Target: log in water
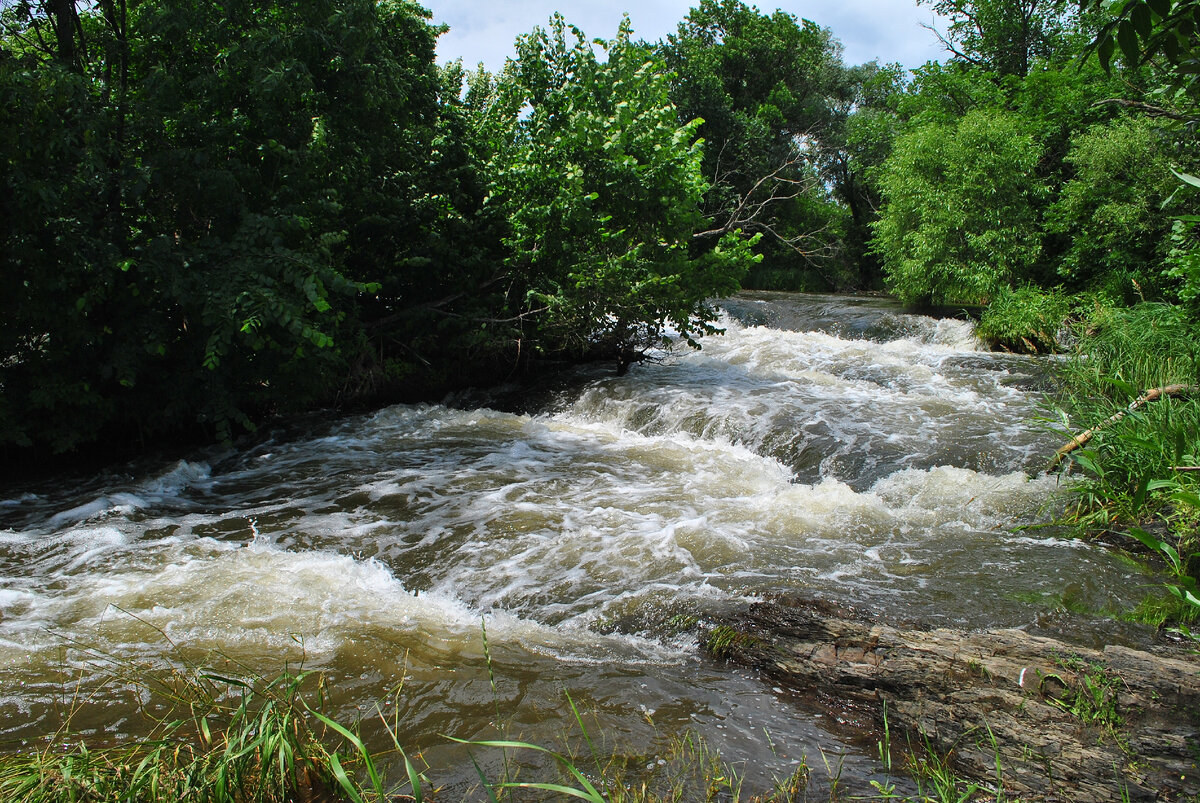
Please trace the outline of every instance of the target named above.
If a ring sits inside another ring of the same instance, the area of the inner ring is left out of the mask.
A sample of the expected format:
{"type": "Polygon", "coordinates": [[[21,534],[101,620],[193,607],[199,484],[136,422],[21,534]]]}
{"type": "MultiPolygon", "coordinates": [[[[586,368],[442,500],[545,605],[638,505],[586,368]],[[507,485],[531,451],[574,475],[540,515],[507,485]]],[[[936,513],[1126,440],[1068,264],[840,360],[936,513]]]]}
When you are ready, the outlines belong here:
{"type": "Polygon", "coordinates": [[[982,352],[967,322],[908,315],[888,301],[759,293],[727,302],[726,335],[706,340],[703,352],[672,352],[621,377],[590,368],[550,389],[510,389],[293,428],[231,452],[205,452],[171,466],[142,466],[10,491],[0,509],[0,738],[20,741],[55,730],[73,695],[91,695],[74,722],[115,738],[138,730],[136,698],[102,677],[117,663],[159,666],[183,660],[268,675],[298,664],[329,673],[333,713],[349,716],[399,708],[405,742],[438,765],[464,767],[463,752],[440,736],[495,737],[497,707],[509,736],[553,743],[570,724],[562,691],[569,690],[609,739],[652,755],[665,732],[694,727],[754,782],[785,773],[805,755],[845,753],[843,775],[865,780],[878,770],[874,757],[830,722],[779,704],[788,695],[705,658],[696,645],[695,625],[767,592],[792,590],[939,625],[1065,633],[1086,646],[1143,641],[1143,630],[1077,611],[1123,608],[1154,581],[1103,550],[1018,526],[1043,522],[1055,478],[1028,479],[1062,439],[1035,426],[1045,365],[1034,358],[982,352]],[[484,656],[484,622],[497,685],[493,693],[484,656]]]}

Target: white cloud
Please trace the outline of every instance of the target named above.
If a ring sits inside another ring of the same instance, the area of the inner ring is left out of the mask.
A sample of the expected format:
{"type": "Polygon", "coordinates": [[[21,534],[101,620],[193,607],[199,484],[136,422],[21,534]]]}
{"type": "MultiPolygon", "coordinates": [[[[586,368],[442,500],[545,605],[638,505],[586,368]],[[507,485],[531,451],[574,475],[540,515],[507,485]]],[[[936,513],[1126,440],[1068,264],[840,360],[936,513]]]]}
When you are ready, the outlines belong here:
{"type": "MultiPolygon", "coordinates": [[[[672,32],[694,3],[690,0],[645,0],[623,7],[596,0],[578,0],[568,5],[552,0],[426,0],[436,22],[449,24],[450,30],[439,41],[438,57],[441,62],[460,58],[470,67],[481,60],[490,70],[498,70],[512,53],[515,37],[547,22],[553,11],[562,10],[568,22],[581,28],[590,38],[612,38],[624,10],[629,12],[636,37],[654,41],[672,32]]],[[[898,62],[910,68],[944,56],[934,36],[920,25],[935,20],[928,6],[918,7],[913,0],[843,0],[833,3],[810,0],[785,0],[778,5],[784,11],[829,27],[844,46],[846,64],[858,64],[878,58],[881,63],[898,62]]],[[[774,10],[772,3],[762,3],[759,9],[774,10]]]]}

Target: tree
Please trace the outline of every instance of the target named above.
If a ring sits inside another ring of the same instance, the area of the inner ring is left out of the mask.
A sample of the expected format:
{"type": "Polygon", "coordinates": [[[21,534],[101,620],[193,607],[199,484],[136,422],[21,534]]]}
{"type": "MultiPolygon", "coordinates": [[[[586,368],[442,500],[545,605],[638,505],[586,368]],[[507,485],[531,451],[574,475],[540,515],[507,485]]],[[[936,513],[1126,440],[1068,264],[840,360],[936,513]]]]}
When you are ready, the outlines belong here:
{"type": "Polygon", "coordinates": [[[840,47],[829,30],[781,11],[766,15],[738,0],[702,0],[656,50],[671,71],[671,97],[678,107],[681,123],[700,118],[699,135],[706,141],[702,171],[711,185],[703,205],[714,237],[736,228],[764,235],[765,268],[788,270],[800,268],[824,273],[823,283],[836,284],[829,259],[836,251],[842,213],[818,174],[815,143],[829,117],[828,96],[840,73],[840,47]]]}
{"type": "Polygon", "coordinates": [[[472,194],[456,191],[454,148],[437,146],[442,116],[433,47],[438,31],[419,8],[406,2],[322,0],[318,3],[190,0],[125,4],[109,0],[81,11],[74,49],[84,68],[64,63],[57,4],[9,8],[0,66],[0,94],[18,114],[0,122],[6,221],[1,236],[7,287],[0,330],[1,442],[65,449],[99,437],[145,436],[197,424],[226,437],[259,414],[303,408],[333,398],[368,353],[363,319],[385,317],[378,305],[420,304],[404,294],[433,265],[459,264],[440,240],[456,203],[472,194]]]}
{"type": "Polygon", "coordinates": [[[842,237],[847,262],[856,267],[858,287],[875,289],[880,283],[878,256],[868,249],[871,227],[881,203],[877,178],[878,170],[890,152],[901,124],[897,111],[898,102],[903,95],[905,70],[898,64],[880,66],[876,61],[854,67],[842,68],[828,100],[829,116],[816,139],[823,177],[833,188],[833,194],[849,213],[849,220],[842,237]]]}
{"type": "Polygon", "coordinates": [[[507,269],[513,282],[510,300],[513,316],[534,325],[543,350],[578,355],[597,351],[616,355],[622,368],[673,329],[689,340],[708,330],[715,314],[705,300],[731,292],[752,258],[749,241],[733,229],[718,237],[714,247],[693,254],[694,234],[704,226],[700,205],[708,186],[701,172],[702,149],[695,135],[699,120],[680,126],[662,65],[649,50],[632,42],[627,18],[611,42],[591,42],[556,14],[547,28],[519,38],[516,57],[500,76],[481,125],[494,136],[494,156],[488,166],[495,200],[509,224],[507,269]],[[606,50],[606,60],[598,59],[593,44],[606,50]]]}
{"type": "Polygon", "coordinates": [[[900,137],[881,172],[880,181],[885,207],[876,224],[873,248],[881,255],[890,288],[904,301],[915,303],[979,303],[988,300],[997,290],[1022,277],[1037,258],[1041,246],[1037,202],[1044,192],[1034,172],[1040,153],[1023,120],[1012,114],[997,110],[970,111],[955,125],[933,123],[920,126],[900,137]]]}
{"type": "Polygon", "coordinates": [[[1035,60],[1062,61],[1071,57],[1070,32],[1073,26],[1067,0],[917,0],[923,4],[931,5],[937,13],[950,19],[946,35],[933,31],[949,52],[957,59],[1000,76],[1027,76],[1035,60]]]}
{"type": "Polygon", "coordinates": [[[1097,125],[1075,137],[1067,161],[1075,171],[1047,215],[1047,230],[1068,236],[1070,244],[1059,265],[1058,273],[1074,287],[1105,286],[1116,298],[1135,298],[1135,293],[1148,292],[1159,272],[1171,221],[1163,211],[1177,184],[1169,172],[1171,145],[1168,132],[1144,118],[1097,125]]]}

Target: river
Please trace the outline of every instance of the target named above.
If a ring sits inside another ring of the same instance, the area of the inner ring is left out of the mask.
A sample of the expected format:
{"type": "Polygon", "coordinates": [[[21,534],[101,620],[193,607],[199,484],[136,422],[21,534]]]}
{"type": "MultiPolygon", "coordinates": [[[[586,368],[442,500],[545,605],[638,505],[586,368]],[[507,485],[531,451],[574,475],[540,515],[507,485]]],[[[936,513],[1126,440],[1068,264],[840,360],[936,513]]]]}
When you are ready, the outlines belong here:
{"type": "Polygon", "coordinates": [[[907,314],[889,300],[746,293],[724,303],[724,334],[618,377],[595,366],[541,388],[512,388],[296,426],[233,450],[211,450],[170,465],[140,465],[13,490],[0,504],[0,738],[10,746],[53,732],[73,704],[76,727],[103,740],[139,732],[139,691],[112,676],[128,665],[154,670],[189,662],[228,672],[272,674],[300,666],[326,673],[331,711],[346,720],[382,709],[398,718],[405,747],[423,752],[438,783],[465,789],[474,775],[463,749],[445,739],[507,736],[554,746],[574,729],[564,692],[569,692],[597,740],[654,758],[672,733],[693,729],[760,788],[804,758],[824,774],[823,753],[860,784],[878,772],[872,748],[835,717],[814,714],[769,685],[703,657],[696,646],[696,623],[769,592],[796,591],[911,621],[966,627],[1023,627],[1084,643],[1137,642],[1145,632],[1091,612],[1127,608],[1152,581],[1117,556],[1043,528],[1057,479],[1029,479],[1061,440],[1036,424],[1047,367],[1037,359],[981,351],[968,322],[907,314]]]}

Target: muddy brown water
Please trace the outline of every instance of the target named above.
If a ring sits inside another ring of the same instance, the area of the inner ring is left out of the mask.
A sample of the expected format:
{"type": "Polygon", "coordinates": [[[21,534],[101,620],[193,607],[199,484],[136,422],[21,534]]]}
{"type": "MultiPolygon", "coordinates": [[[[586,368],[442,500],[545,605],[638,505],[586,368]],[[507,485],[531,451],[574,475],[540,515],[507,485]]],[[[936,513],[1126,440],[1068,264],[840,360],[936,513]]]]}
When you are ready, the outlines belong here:
{"type": "Polygon", "coordinates": [[[725,302],[724,334],[618,377],[592,369],[538,394],[513,388],[320,423],[229,451],[211,451],[171,465],[142,465],[10,491],[0,503],[0,741],[13,747],[55,730],[74,699],[76,727],[103,740],[138,734],[137,690],[108,678],[114,667],[194,664],[269,675],[300,666],[327,674],[330,710],[345,719],[388,712],[409,752],[423,750],[438,782],[466,790],[474,775],[463,749],[444,738],[496,738],[497,713],[508,737],[560,745],[575,730],[564,692],[585,712],[594,739],[655,762],[671,734],[692,728],[759,788],[806,758],[817,777],[826,774],[822,753],[860,786],[880,772],[873,750],[833,717],[812,715],[770,685],[702,657],[696,645],[696,622],[774,591],[799,591],[909,621],[970,628],[1022,627],[1091,645],[1145,640],[1145,631],[1098,616],[1065,611],[1128,608],[1152,581],[1112,554],[1042,529],[1057,480],[1028,478],[1061,439],[1035,424],[1048,367],[1037,359],[982,352],[969,322],[907,314],[889,300],[749,293],[725,302]]]}

